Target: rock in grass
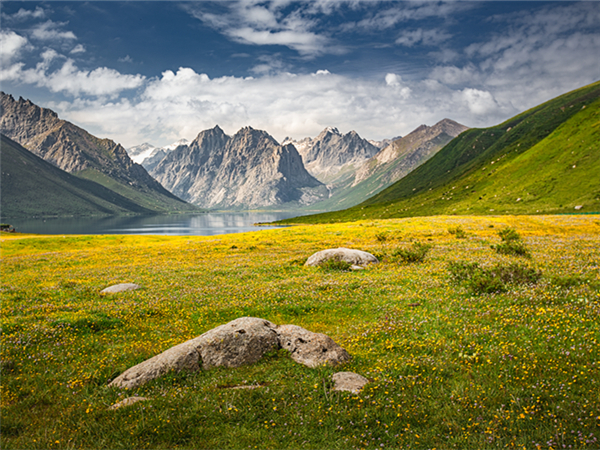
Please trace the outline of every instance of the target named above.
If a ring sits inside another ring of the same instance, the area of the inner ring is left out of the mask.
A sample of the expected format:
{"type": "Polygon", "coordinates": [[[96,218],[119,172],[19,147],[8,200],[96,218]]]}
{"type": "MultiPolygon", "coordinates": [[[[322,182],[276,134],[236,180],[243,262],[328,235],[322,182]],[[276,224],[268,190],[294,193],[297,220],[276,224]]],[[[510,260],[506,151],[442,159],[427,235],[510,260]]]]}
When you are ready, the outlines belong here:
{"type": "Polygon", "coordinates": [[[373,255],[367,252],[355,249],[341,248],[334,249],[329,249],[320,251],[310,256],[304,266],[317,266],[329,260],[344,261],[352,265],[360,266],[364,266],[371,263],[379,263],[378,259],[373,255]]]}
{"type": "Polygon", "coordinates": [[[278,335],[275,331],[276,325],[266,320],[257,318],[243,317],[210,330],[198,337],[187,341],[174,347],[127,370],[108,385],[123,388],[132,389],[169,372],[178,372],[183,370],[192,372],[219,366],[230,367],[236,367],[256,362],[267,352],[279,347],[278,335]]]}
{"type": "Polygon", "coordinates": [[[200,369],[200,356],[194,339],[173,347],[160,354],[153,357],[127,370],[112,381],[109,385],[121,388],[132,389],[137,387],[170,372],[178,372],[184,370],[192,372],[196,371],[200,369]]]}
{"type": "Polygon", "coordinates": [[[247,317],[243,317],[210,330],[197,338],[198,347],[204,369],[221,366],[228,367],[237,367],[257,362],[266,353],[279,347],[278,337],[276,331],[276,325],[264,319],[247,317]]]}
{"type": "Polygon", "coordinates": [[[350,356],[347,351],[337,344],[331,338],[324,334],[311,332],[305,329],[295,325],[282,325],[277,328],[280,346],[290,352],[293,360],[299,363],[312,368],[327,364],[332,365],[340,364],[350,360],[350,356]]]}
{"type": "Polygon", "coordinates": [[[333,374],[332,379],[334,383],[333,391],[348,391],[356,394],[367,384],[369,380],[362,376],[358,374],[351,372],[340,372],[333,374]]]}
{"type": "Polygon", "coordinates": [[[134,396],[126,398],[125,399],[109,407],[109,410],[114,410],[127,406],[137,403],[137,402],[150,400],[149,398],[138,396],[134,396]]]}
{"type": "Polygon", "coordinates": [[[141,287],[140,285],[132,283],[120,283],[122,284],[113,285],[104,289],[99,293],[104,294],[109,294],[122,292],[140,289],[141,287]]]}

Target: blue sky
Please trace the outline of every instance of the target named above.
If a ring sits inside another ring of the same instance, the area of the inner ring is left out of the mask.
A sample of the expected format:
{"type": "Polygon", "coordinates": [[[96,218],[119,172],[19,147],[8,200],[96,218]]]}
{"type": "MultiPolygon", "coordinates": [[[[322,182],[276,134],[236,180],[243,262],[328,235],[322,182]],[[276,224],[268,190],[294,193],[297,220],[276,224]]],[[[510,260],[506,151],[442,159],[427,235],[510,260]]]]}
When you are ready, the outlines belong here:
{"type": "Polygon", "coordinates": [[[32,2],[1,1],[0,89],[16,97],[24,96],[99,136],[113,139],[127,147],[146,142],[162,146],[184,137],[191,140],[201,131],[218,124],[230,134],[247,125],[266,130],[276,138],[314,136],[328,125],[346,132],[354,130],[367,139],[380,139],[407,134],[421,124],[431,125],[446,117],[473,127],[494,125],[526,109],[568,91],[600,79],[600,3],[596,2],[356,1],[321,0],[302,2],[285,0],[243,1],[147,2],[32,2]]]}

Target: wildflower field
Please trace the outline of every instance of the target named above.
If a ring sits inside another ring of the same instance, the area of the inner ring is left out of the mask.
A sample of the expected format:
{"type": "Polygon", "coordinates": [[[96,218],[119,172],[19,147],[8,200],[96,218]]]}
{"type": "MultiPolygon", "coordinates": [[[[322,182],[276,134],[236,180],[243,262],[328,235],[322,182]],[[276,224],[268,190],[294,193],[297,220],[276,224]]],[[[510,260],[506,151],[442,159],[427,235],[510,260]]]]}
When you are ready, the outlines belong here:
{"type": "Polygon", "coordinates": [[[600,448],[600,217],[595,215],[553,216],[434,217],[267,229],[250,233],[203,237],[1,235],[1,445],[3,449],[140,448],[248,449],[320,448],[600,448]],[[311,369],[295,363],[283,349],[250,366],[169,375],[129,392],[106,386],[125,369],[221,324],[242,316],[262,317],[278,324],[292,323],[330,336],[353,356],[345,366],[311,369]],[[374,253],[382,262],[357,271],[302,266],[307,257],[319,250],[335,247],[356,248],[374,253]],[[355,371],[371,380],[359,394],[332,391],[331,375],[338,371],[355,371]],[[141,284],[142,290],[101,296],[102,288],[125,281],[141,284]],[[108,407],[133,394],[150,399],[112,411],[108,407]]]}

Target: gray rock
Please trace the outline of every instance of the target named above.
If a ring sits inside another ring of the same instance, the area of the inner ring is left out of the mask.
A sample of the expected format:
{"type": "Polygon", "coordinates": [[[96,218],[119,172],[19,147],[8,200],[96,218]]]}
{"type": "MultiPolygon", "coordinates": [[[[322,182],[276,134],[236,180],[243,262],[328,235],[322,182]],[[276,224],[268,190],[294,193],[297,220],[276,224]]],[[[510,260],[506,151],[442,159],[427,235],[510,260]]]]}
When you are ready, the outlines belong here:
{"type": "Polygon", "coordinates": [[[370,381],[362,376],[358,374],[351,372],[338,372],[333,375],[332,379],[334,383],[333,391],[348,391],[353,393],[357,393],[370,381]]]}
{"type": "Polygon", "coordinates": [[[104,289],[99,293],[104,294],[109,294],[123,292],[127,291],[140,289],[141,287],[140,285],[132,283],[123,283],[111,286],[104,289]]]}
{"type": "Polygon", "coordinates": [[[335,365],[346,362],[350,360],[350,356],[347,351],[337,344],[329,337],[323,334],[311,332],[305,329],[295,325],[283,325],[276,328],[279,338],[279,343],[282,348],[290,351],[293,360],[299,363],[312,368],[317,367],[324,364],[335,365]]]}
{"type": "Polygon", "coordinates": [[[344,248],[339,248],[335,249],[329,249],[320,251],[310,256],[304,266],[317,266],[329,260],[333,260],[344,261],[350,264],[358,266],[363,266],[372,263],[379,263],[378,259],[370,253],[359,250],[344,248]]]}
{"type": "Polygon", "coordinates": [[[127,370],[112,381],[109,385],[121,388],[132,389],[172,371],[177,372],[184,370],[193,372],[200,369],[200,356],[196,344],[196,338],[185,342],[169,349],[164,352],[149,359],[127,370]]]}
{"type": "Polygon", "coordinates": [[[247,317],[243,317],[208,331],[196,339],[202,362],[203,369],[220,366],[229,367],[236,367],[257,362],[265,353],[280,347],[276,331],[276,325],[264,319],[247,317]]]}
{"type": "Polygon", "coordinates": [[[172,371],[177,372],[184,370],[192,372],[218,366],[235,367],[256,362],[268,351],[278,348],[279,342],[275,331],[276,325],[266,320],[257,318],[243,317],[210,330],[202,335],[171,348],[127,370],[110,383],[109,386],[132,389],[172,371]]]}
{"type": "Polygon", "coordinates": [[[146,401],[150,400],[149,398],[138,396],[133,396],[131,397],[125,398],[125,399],[109,407],[109,410],[114,410],[127,406],[134,404],[141,401],[146,401]]]}

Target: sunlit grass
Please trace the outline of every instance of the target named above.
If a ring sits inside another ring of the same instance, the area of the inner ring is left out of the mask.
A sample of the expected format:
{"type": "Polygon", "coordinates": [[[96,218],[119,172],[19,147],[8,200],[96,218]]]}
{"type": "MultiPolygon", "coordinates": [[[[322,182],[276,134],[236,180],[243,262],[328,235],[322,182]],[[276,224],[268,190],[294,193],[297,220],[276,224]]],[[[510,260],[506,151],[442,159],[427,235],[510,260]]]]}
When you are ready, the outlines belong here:
{"type": "Polygon", "coordinates": [[[1,439],[3,448],[494,448],[597,448],[600,422],[600,350],[600,220],[598,216],[444,217],[369,221],[346,224],[297,227],[242,234],[204,237],[94,236],[40,236],[2,235],[1,439]],[[171,375],[127,393],[106,385],[122,371],[166,349],[240,316],[262,317],[278,324],[291,323],[329,335],[353,354],[353,360],[340,368],[309,369],[294,362],[281,350],[250,367],[171,375]],[[537,283],[507,284],[506,292],[480,295],[453,280],[448,266],[456,262],[475,263],[485,269],[517,263],[543,273],[537,283]],[[375,253],[383,263],[352,272],[303,267],[303,262],[315,251],[339,247],[357,248],[375,253]],[[331,392],[330,375],[339,370],[358,372],[372,380],[360,394],[331,392]],[[528,259],[498,253],[490,247],[501,242],[498,231],[508,227],[517,231],[532,256],[528,259]],[[410,248],[415,241],[432,245],[426,258],[418,264],[407,264],[392,255],[400,248],[410,248]],[[101,289],[120,282],[137,282],[143,289],[114,295],[99,295],[101,289]],[[133,394],[152,399],[113,412],[107,407],[133,394]],[[458,239],[448,229],[461,229],[466,237],[458,239]],[[228,389],[238,385],[261,385],[256,389],[228,389]]]}

